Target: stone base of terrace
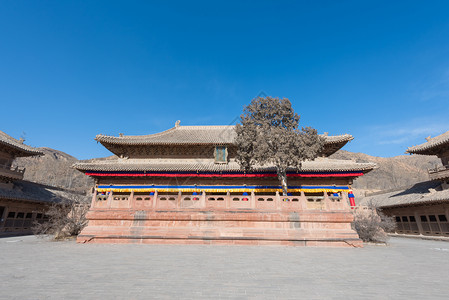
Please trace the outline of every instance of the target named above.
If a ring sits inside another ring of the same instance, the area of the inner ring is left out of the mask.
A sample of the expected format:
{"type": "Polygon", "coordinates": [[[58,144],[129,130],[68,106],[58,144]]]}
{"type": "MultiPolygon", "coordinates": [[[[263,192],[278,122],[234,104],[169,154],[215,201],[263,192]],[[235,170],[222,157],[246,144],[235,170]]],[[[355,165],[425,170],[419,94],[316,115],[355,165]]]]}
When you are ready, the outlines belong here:
{"type": "Polygon", "coordinates": [[[303,194],[296,196],[281,196],[277,194],[273,196],[251,194],[247,196],[227,195],[184,195],[180,194],[166,195],[154,195],[147,197],[132,194],[126,197],[122,195],[94,195],[91,209],[88,214],[89,223],[76,240],[81,243],[136,243],[159,244],[229,244],[316,246],[330,246],[361,247],[362,243],[355,231],[350,228],[353,217],[345,195],[336,198],[325,195],[322,197],[308,198],[303,194]]]}

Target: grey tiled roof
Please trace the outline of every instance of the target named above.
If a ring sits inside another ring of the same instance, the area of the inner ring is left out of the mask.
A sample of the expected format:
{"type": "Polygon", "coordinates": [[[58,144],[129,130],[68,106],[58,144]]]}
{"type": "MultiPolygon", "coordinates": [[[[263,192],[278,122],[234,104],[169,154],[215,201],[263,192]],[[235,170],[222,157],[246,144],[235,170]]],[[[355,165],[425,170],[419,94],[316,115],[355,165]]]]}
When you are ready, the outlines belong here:
{"type": "MultiPolygon", "coordinates": [[[[213,159],[115,159],[111,160],[104,160],[85,162],[81,162],[74,164],[74,168],[83,171],[212,171],[241,171],[239,164],[233,160],[226,164],[216,164],[213,159]]],[[[307,161],[302,164],[302,171],[363,171],[367,172],[377,167],[375,163],[358,163],[348,160],[339,160],[324,158],[318,158],[313,161],[307,161]]],[[[261,170],[274,170],[274,167],[270,166],[259,167],[254,168],[256,171],[261,170]]]]}
{"type": "Polygon", "coordinates": [[[124,136],[120,137],[110,136],[100,134],[96,136],[96,140],[102,143],[107,143],[129,145],[148,145],[181,144],[232,144],[236,136],[234,126],[178,126],[159,133],[147,135],[133,136],[124,136]]]}
{"type": "MultiPolygon", "coordinates": [[[[127,145],[169,145],[192,144],[233,144],[236,137],[235,126],[178,126],[159,133],[147,135],[133,136],[118,136],[120,137],[98,134],[95,139],[96,140],[101,143],[127,145]]],[[[345,143],[353,139],[352,135],[346,134],[333,136],[328,136],[320,135],[325,139],[327,144],[345,143]]]]}
{"type": "Polygon", "coordinates": [[[438,148],[445,144],[449,144],[449,131],[446,132],[431,139],[430,140],[422,144],[411,147],[410,147],[405,151],[409,153],[422,154],[432,155],[436,154],[438,148]]]}
{"type": "Polygon", "coordinates": [[[352,135],[348,134],[344,134],[340,135],[335,135],[331,136],[325,135],[319,135],[325,139],[325,143],[328,145],[329,144],[335,144],[339,143],[348,142],[354,139],[352,135]]]}
{"type": "Polygon", "coordinates": [[[4,145],[11,148],[15,150],[19,153],[21,153],[16,156],[26,156],[39,155],[43,155],[43,153],[38,150],[34,148],[24,144],[5,133],[1,131],[0,132],[0,144],[4,145]]]}
{"type": "Polygon", "coordinates": [[[361,200],[361,205],[365,205],[371,202],[380,207],[389,207],[409,205],[417,205],[435,202],[449,201],[449,190],[441,190],[441,183],[437,181],[427,181],[416,184],[408,189],[380,194],[366,197],[361,200]],[[433,191],[429,191],[430,188],[433,191]]]}
{"type": "Polygon", "coordinates": [[[13,189],[0,188],[0,199],[20,200],[23,201],[43,203],[57,203],[67,199],[70,196],[71,192],[63,190],[58,188],[42,185],[35,183],[27,181],[15,181],[13,189]]]}

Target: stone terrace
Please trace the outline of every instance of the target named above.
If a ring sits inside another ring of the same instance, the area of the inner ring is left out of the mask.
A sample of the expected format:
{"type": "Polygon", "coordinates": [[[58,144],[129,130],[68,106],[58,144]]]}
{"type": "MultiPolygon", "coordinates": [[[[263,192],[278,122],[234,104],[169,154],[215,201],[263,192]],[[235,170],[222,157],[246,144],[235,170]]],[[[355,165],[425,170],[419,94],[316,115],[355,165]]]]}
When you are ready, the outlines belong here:
{"type": "Polygon", "coordinates": [[[447,299],[449,292],[447,281],[449,266],[449,242],[396,238],[391,238],[389,247],[368,245],[363,248],[308,248],[273,246],[226,246],[180,245],[77,244],[73,241],[65,242],[51,242],[30,236],[0,239],[0,271],[1,299],[146,299],[151,298],[174,299],[212,299],[245,298],[270,299],[274,298],[291,299],[357,299],[361,298],[378,299],[447,299]]]}

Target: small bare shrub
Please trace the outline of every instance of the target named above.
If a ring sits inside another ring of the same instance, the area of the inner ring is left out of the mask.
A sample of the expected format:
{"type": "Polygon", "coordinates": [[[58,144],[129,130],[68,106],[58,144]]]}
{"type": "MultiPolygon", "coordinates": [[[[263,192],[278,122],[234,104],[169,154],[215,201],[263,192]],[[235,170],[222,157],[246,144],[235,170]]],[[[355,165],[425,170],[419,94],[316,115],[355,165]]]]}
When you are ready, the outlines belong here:
{"type": "Polygon", "coordinates": [[[393,218],[386,215],[380,209],[375,207],[372,203],[369,203],[367,207],[364,209],[359,208],[354,211],[354,219],[353,226],[356,231],[361,239],[365,242],[379,242],[384,243],[388,240],[388,236],[386,232],[390,232],[394,230],[396,226],[393,218]]]}
{"type": "Polygon", "coordinates": [[[35,222],[33,228],[33,233],[36,235],[52,235],[56,239],[62,239],[78,235],[87,224],[88,220],[86,219],[86,215],[89,209],[89,197],[82,195],[77,195],[73,194],[65,202],[52,204],[45,214],[48,219],[46,222],[40,223],[35,222]]]}

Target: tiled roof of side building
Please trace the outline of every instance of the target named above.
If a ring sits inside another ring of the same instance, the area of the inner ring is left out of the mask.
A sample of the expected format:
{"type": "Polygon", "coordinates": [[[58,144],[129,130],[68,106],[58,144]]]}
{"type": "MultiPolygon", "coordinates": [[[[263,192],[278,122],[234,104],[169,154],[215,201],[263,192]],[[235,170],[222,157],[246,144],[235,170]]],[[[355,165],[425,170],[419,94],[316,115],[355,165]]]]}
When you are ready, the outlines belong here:
{"type": "MultiPolygon", "coordinates": [[[[101,143],[111,144],[132,145],[166,145],[171,144],[175,145],[186,144],[233,144],[236,136],[235,126],[231,125],[232,126],[177,126],[162,132],[148,135],[132,136],[119,136],[119,137],[100,134],[94,139],[101,143]]],[[[320,135],[326,139],[326,144],[333,144],[347,142],[354,138],[348,134],[342,134],[344,135],[330,136],[320,135]]]]}
{"type": "Polygon", "coordinates": [[[29,146],[24,144],[20,141],[16,139],[1,131],[0,132],[0,145],[3,145],[13,149],[18,153],[17,156],[28,156],[39,155],[43,155],[43,153],[35,148],[29,146]]]}
{"type": "Polygon", "coordinates": [[[27,181],[15,181],[13,189],[0,188],[0,199],[8,199],[42,203],[58,203],[67,200],[71,199],[72,192],[62,189],[54,187],[39,184],[27,181]]]}
{"type": "Polygon", "coordinates": [[[366,197],[361,200],[360,205],[368,205],[370,202],[379,207],[392,207],[414,205],[420,205],[437,202],[449,202],[449,190],[441,190],[441,183],[437,181],[427,181],[416,184],[409,188],[402,190],[384,193],[366,197]]]}
{"type": "MultiPolygon", "coordinates": [[[[231,161],[227,164],[216,164],[213,159],[133,159],[116,159],[112,160],[107,160],[84,162],[75,163],[73,167],[81,171],[195,171],[208,171],[213,172],[226,171],[230,172],[235,171],[242,171],[239,165],[236,161],[231,161]]],[[[375,163],[358,163],[348,160],[339,160],[324,158],[318,158],[313,161],[305,161],[302,165],[302,171],[354,171],[362,171],[366,173],[377,167],[375,163]]],[[[268,166],[259,167],[254,168],[255,171],[275,171],[274,167],[268,166]]]]}
{"type": "Polygon", "coordinates": [[[428,139],[428,141],[422,144],[410,147],[405,151],[408,153],[421,154],[430,155],[434,155],[438,153],[440,151],[438,151],[441,146],[445,145],[449,147],[449,131],[446,132],[433,138],[428,139]]]}

